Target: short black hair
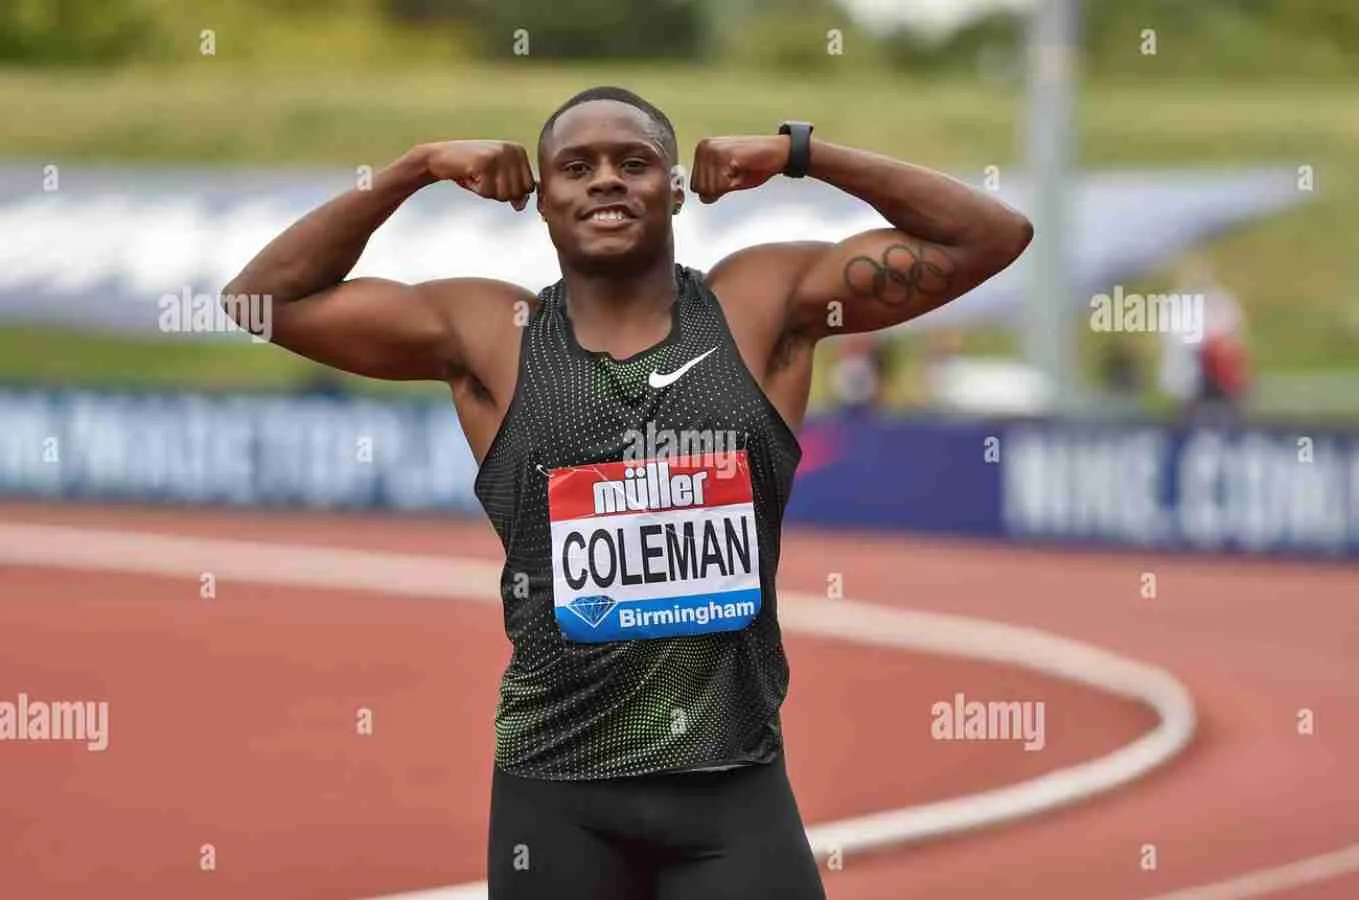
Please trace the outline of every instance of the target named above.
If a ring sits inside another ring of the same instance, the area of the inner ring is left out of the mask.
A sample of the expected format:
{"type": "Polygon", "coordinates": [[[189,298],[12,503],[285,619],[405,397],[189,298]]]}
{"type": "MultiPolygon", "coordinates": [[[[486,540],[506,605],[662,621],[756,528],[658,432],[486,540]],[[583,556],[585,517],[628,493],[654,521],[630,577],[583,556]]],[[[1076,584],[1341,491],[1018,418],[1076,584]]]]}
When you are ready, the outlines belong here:
{"type": "Polygon", "coordinates": [[[669,156],[672,165],[678,162],[678,143],[673,126],[664,112],[632,91],[616,86],[596,86],[580,92],[565,101],[546,121],[540,133],[538,144],[538,152],[541,159],[544,142],[558,118],[568,110],[583,103],[599,100],[610,100],[626,103],[645,112],[660,131],[662,148],[669,156]]]}

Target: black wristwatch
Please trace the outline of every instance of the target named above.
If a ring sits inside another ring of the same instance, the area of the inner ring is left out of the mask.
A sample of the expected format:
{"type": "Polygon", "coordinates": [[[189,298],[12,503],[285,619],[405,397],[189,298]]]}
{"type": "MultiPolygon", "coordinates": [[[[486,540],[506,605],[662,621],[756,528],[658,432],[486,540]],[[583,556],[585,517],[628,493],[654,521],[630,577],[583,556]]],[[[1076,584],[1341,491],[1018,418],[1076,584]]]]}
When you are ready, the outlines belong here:
{"type": "Polygon", "coordinates": [[[790,136],[790,150],[786,167],[783,174],[791,178],[803,178],[807,173],[811,157],[810,139],[814,127],[812,123],[800,121],[785,121],[780,125],[778,134],[790,136]]]}

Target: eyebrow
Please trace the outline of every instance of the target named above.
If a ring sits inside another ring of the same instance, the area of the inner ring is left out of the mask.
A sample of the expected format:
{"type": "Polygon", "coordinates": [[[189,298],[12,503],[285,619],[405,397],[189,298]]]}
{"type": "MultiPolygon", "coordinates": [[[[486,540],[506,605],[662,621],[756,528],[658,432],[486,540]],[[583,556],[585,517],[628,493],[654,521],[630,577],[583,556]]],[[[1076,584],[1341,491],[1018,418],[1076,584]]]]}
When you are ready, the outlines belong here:
{"type": "Polygon", "coordinates": [[[661,154],[650,144],[638,141],[625,141],[623,142],[599,142],[588,144],[579,144],[567,146],[559,149],[553,155],[553,159],[559,159],[566,156],[591,156],[601,151],[630,152],[643,152],[648,155],[659,158],[661,154]]]}

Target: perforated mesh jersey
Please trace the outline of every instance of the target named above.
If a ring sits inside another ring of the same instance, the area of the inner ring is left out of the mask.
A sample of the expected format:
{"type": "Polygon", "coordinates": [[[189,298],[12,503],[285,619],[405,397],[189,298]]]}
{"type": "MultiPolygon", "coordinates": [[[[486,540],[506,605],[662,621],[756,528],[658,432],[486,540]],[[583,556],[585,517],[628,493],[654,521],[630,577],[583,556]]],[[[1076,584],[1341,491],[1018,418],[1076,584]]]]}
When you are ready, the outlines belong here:
{"type": "Polygon", "coordinates": [[[743,364],[718,302],[698,271],[676,264],[677,295],[670,334],[660,343],[624,361],[580,347],[567,316],[564,279],[540,292],[541,303],[523,330],[516,394],[478,474],[475,491],[504,546],[507,558],[501,581],[505,628],[514,650],[502,680],[496,716],[496,764],[510,774],[558,780],[582,780],[770,761],[782,744],[779,710],[787,692],[788,670],[776,616],[775,584],[781,522],[801,452],[796,438],[743,364]],[[733,433],[749,462],[758,548],[762,608],[750,624],[738,631],[600,643],[581,643],[565,639],[554,615],[548,484],[552,469],[623,460],[630,431],[646,433],[650,422],[658,429],[733,433]],[[652,370],[668,374],[715,348],[711,354],[660,390],[647,384],[652,370]]]}

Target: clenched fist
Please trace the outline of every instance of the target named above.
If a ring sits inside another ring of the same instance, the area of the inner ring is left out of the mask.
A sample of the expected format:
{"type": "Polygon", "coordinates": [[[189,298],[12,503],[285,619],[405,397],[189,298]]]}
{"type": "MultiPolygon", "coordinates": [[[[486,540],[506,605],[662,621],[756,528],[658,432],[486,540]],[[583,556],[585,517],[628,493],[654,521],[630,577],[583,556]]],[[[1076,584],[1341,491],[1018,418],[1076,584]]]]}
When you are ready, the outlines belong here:
{"type": "Polygon", "coordinates": [[[696,145],[690,187],[705,204],[714,202],[726,193],[758,187],[786,168],[790,149],[790,137],[782,135],[772,136],[733,136],[705,138],[696,145]]]}
{"type": "Polygon", "coordinates": [[[510,202],[517,211],[523,211],[536,185],[525,147],[515,143],[491,140],[463,140],[428,145],[426,163],[431,174],[438,179],[450,181],[485,198],[510,202]]]}

